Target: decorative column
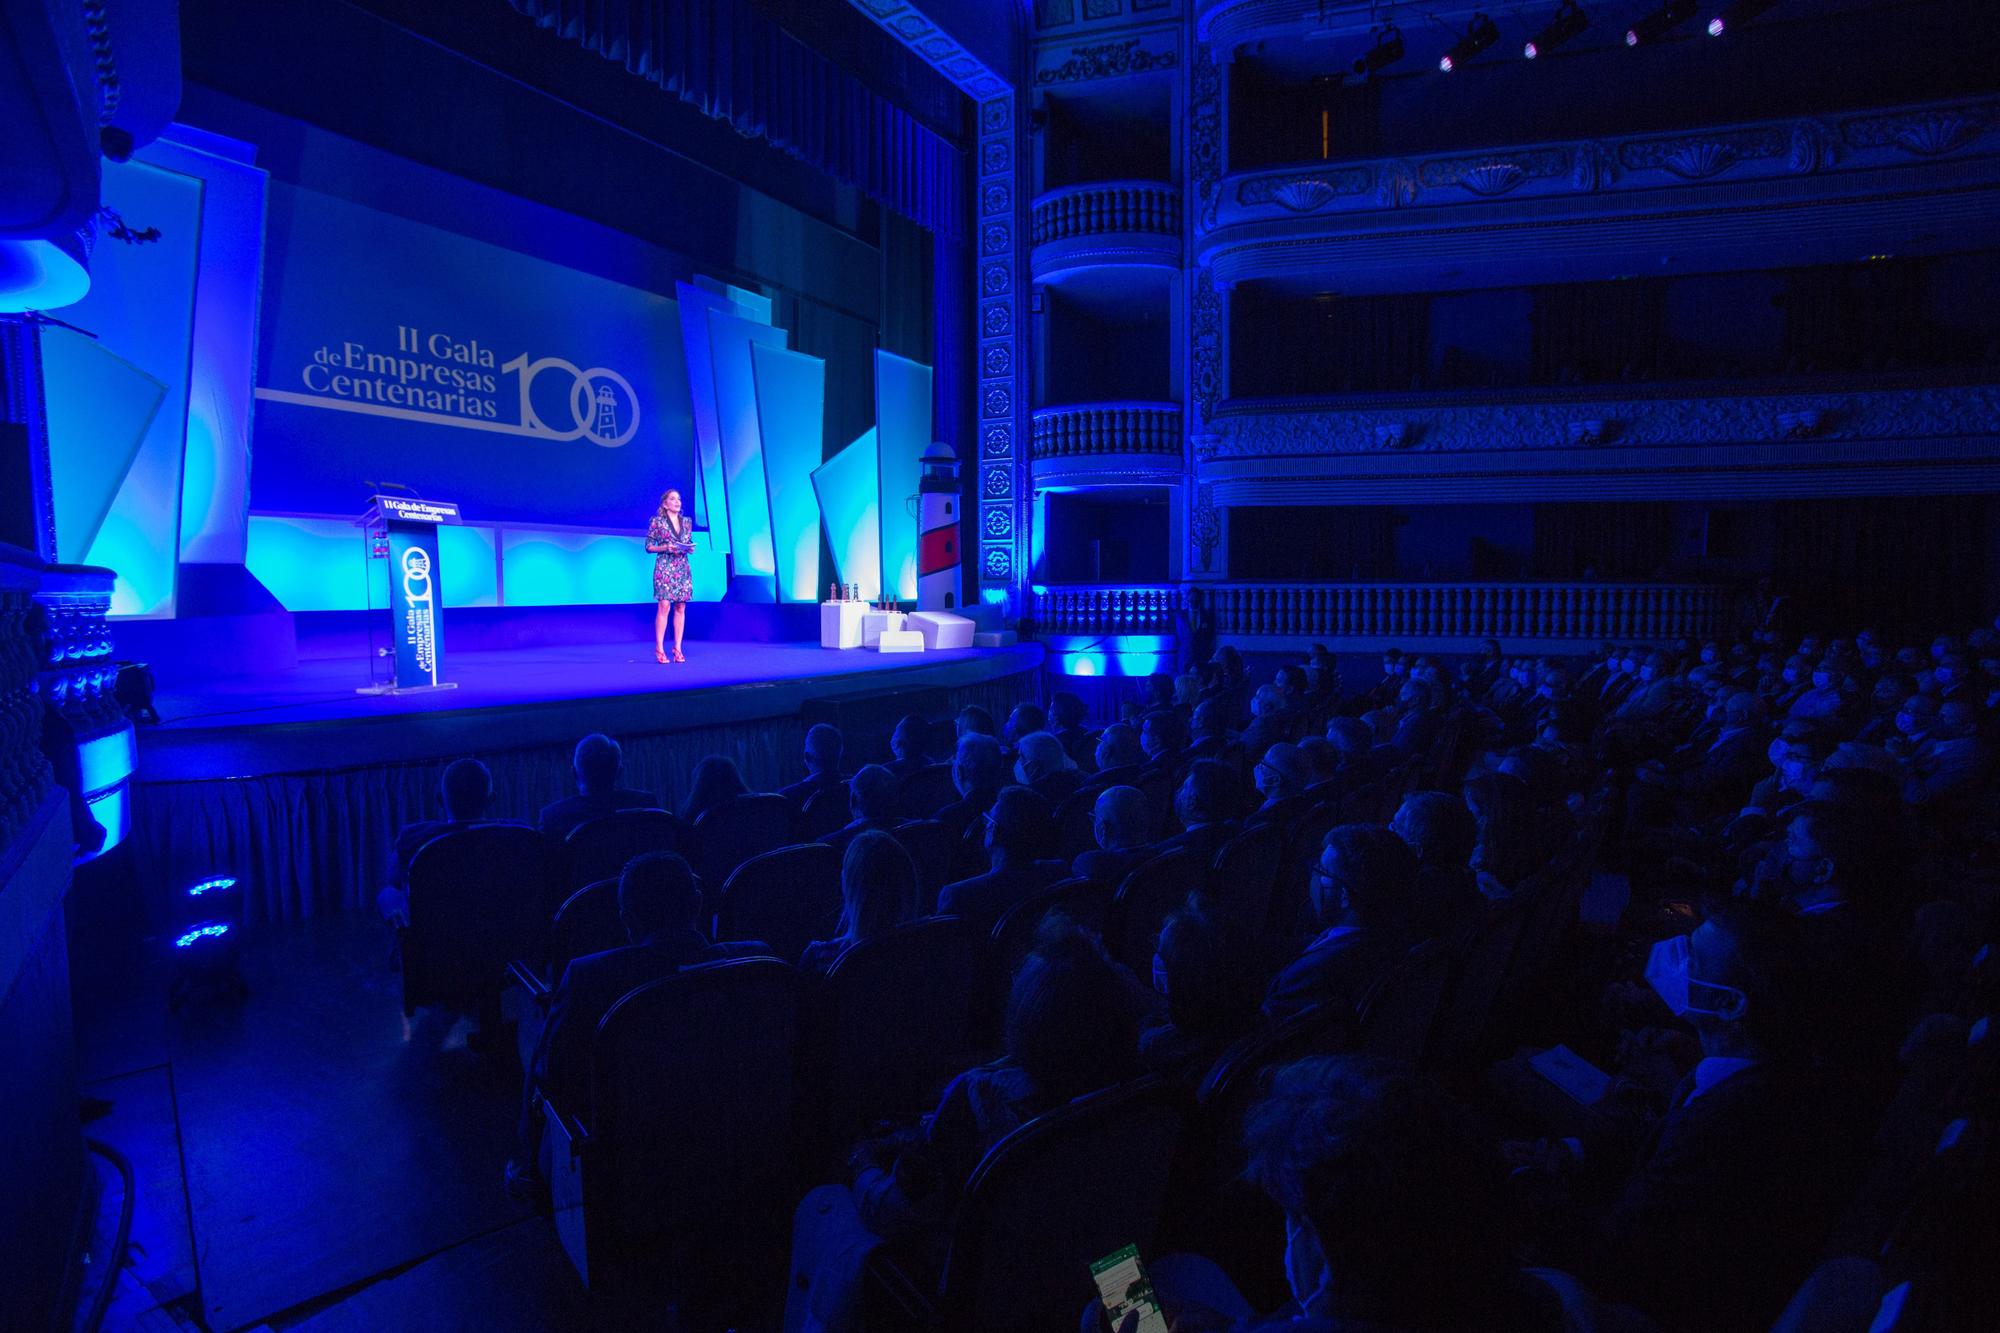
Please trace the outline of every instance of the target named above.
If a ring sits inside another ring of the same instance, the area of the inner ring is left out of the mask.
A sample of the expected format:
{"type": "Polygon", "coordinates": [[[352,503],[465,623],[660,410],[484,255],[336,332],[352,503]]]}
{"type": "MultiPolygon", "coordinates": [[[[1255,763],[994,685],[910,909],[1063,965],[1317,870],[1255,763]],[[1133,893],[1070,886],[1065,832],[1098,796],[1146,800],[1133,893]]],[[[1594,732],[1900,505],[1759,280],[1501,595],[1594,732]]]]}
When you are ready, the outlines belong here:
{"type": "Polygon", "coordinates": [[[1028,568],[1029,500],[1026,418],[1031,398],[1025,381],[1028,363],[1024,345],[1023,270],[1027,244],[1019,182],[1019,95],[1012,88],[979,104],[978,182],[979,416],[979,452],[976,472],[978,577],[982,590],[1018,590],[1028,568]]]}

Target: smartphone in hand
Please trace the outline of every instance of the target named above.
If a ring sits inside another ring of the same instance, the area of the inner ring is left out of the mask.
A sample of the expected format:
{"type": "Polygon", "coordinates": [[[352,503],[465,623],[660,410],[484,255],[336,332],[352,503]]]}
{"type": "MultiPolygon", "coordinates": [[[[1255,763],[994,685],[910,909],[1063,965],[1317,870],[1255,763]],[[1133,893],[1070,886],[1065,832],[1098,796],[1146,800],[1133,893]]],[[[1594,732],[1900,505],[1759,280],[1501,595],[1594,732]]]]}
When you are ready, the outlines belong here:
{"type": "Polygon", "coordinates": [[[1089,1265],[1114,1330],[1120,1330],[1128,1314],[1137,1311],[1136,1333],[1168,1333],[1168,1322],[1140,1258],[1136,1245],[1128,1245],[1089,1265]]]}

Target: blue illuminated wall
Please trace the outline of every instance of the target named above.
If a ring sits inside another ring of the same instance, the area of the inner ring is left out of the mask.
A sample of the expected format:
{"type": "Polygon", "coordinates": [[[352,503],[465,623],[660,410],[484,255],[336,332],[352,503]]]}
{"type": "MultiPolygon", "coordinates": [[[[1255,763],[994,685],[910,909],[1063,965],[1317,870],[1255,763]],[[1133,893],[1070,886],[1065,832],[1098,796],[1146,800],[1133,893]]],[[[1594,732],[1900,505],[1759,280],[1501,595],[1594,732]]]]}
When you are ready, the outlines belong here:
{"type": "Polygon", "coordinates": [[[158,238],[138,244],[101,239],[92,257],[90,294],[62,311],[62,319],[93,337],[51,330],[45,376],[60,561],[108,566],[118,572],[111,611],[120,617],[173,615],[196,272],[202,217],[202,184],[194,178],[142,162],[105,162],[102,198],[136,233],[157,229],[158,238]],[[151,413],[140,412],[142,400],[158,395],[151,413]]]}
{"type": "Polygon", "coordinates": [[[823,456],[825,381],[825,364],[821,359],[772,345],[754,344],[750,349],[773,539],[778,600],[796,602],[818,601],[825,593],[819,579],[820,513],[812,477],[823,456]]]}

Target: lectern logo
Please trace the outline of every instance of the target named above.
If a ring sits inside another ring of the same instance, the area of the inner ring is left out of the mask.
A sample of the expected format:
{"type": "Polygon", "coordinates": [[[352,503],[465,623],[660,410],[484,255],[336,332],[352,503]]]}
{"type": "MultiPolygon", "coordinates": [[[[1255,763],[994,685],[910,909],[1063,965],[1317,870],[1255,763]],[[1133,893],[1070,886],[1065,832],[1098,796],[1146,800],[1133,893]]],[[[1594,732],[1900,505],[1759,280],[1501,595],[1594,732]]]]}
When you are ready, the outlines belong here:
{"type": "Polygon", "coordinates": [[[413,547],[405,551],[401,559],[402,588],[405,605],[405,640],[413,647],[418,668],[435,680],[436,674],[434,588],[431,559],[424,549],[413,547]]]}

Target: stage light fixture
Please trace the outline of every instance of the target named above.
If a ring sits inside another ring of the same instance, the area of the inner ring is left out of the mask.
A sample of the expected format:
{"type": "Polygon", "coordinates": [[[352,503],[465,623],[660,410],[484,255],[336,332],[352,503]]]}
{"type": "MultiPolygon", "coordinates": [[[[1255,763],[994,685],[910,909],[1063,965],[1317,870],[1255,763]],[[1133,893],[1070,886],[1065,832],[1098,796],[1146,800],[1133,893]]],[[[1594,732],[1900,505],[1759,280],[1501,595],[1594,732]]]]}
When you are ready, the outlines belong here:
{"type": "Polygon", "coordinates": [[[1498,27],[1485,13],[1475,13],[1469,23],[1465,35],[1440,58],[1439,69],[1444,72],[1450,72],[1464,64],[1492,45],[1498,38],[1498,27]]]}
{"type": "Polygon", "coordinates": [[[1676,27],[1692,18],[1697,7],[1696,0],[1668,0],[1659,10],[1635,22],[1627,31],[1625,41],[1629,48],[1658,41],[1676,27]]]}
{"type": "Polygon", "coordinates": [[[1359,76],[1367,76],[1403,58],[1405,54],[1405,47],[1399,29],[1391,23],[1375,31],[1373,46],[1353,62],[1353,72],[1359,76]]]}
{"type": "Polygon", "coordinates": [[[1707,25],[1708,36],[1718,37],[1757,17],[1777,4],[1779,0],[1735,0],[1712,17],[1707,25]]]}
{"type": "Polygon", "coordinates": [[[1566,0],[1546,26],[1524,45],[1524,56],[1528,59],[1535,59],[1580,34],[1588,26],[1588,18],[1576,0],[1566,0]]]}

